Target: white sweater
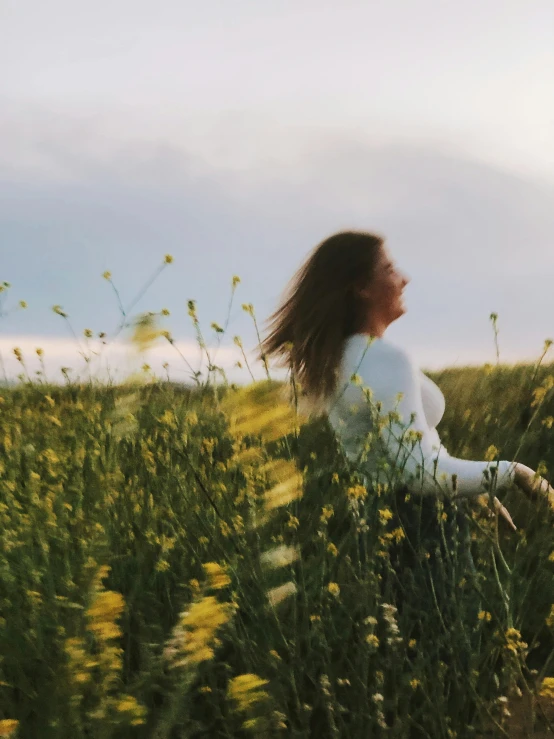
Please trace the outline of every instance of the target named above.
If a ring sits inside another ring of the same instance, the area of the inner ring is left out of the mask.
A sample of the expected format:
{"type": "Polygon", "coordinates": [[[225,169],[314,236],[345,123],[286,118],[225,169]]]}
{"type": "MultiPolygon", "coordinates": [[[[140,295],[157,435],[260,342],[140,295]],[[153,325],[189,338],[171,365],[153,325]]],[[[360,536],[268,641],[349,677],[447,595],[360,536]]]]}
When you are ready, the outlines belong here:
{"type": "Polygon", "coordinates": [[[444,414],[445,400],[440,388],[417,367],[404,349],[383,338],[371,338],[364,334],[356,334],[349,337],[345,343],[337,391],[331,402],[328,418],[348,458],[353,461],[358,457],[367,434],[372,431],[376,415],[375,404],[381,402],[380,417],[396,410],[400,417],[400,422],[392,421],[383,426],[380,434],[381,444],[373,443],[366,460],[361,467],[374,483],[384,483],[391,477],[376,461],[384,457],[399,470],[401,479],[413,492],[422,494],[453,493],[452,474],[457,475],[457,494],[467,496],[486,493],[484,471],[489,469],[489,483],[492,478],[492,469],[498,464],[496,491],[504,491],[513,479],[515,464],[508,461],[492,462],[466,460],[450,456],[440,440],[436,427],[444,414]],[[353,374],[360,375],[362,386],[371,388],[372,412],[361,387],[349,381],[353,374]],[[421,441],[410,441],[406,436],[406,430],[421,432],[421,441]],[[415,420],[410,424],[411,413],[415,413],[415,420]],[[403,393],[399,402],[397,393],[403,393]]]}

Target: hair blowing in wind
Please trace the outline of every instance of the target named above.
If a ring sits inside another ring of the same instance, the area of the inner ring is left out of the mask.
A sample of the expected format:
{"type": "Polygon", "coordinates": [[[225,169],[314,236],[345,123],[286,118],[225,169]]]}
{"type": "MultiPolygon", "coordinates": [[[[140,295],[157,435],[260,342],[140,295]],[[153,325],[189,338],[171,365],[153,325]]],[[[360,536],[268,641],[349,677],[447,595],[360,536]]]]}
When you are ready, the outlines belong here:
{"type": "Polygon", "coordinates": [[[290,282],[281,306],[266,320],[272,330],[260,344],[259,360],[274,355],[278,357],[277,366],[288,366],[300,389],[304,408],[313,416],[323,415],[326,404],[335,392],[339,376],[342,351],[346,339],[361,330],[364,312],[364,301],[357,291],[370,281],[384,240],[380,236],[362,231],[343,231],[329,237],[316,246],[290,282]]]}

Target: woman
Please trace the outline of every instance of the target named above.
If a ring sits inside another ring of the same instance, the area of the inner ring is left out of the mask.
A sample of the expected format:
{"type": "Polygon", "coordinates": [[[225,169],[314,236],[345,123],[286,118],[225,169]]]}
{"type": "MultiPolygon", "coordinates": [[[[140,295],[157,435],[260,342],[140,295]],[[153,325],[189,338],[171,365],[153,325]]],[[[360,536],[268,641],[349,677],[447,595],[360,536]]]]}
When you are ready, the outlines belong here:
{"type": "MultiPolygon", "coordinates": [[[[331,236],[317,246],[295,277],[288,298],[272,317],[273,330],[262,344],[261,357],[280,354],[291,368],[303,391],[302,405],[312,417],[327,415],[349,460],[361,461],[369,479],[376,484],[386,481],[383,471],[372,468],[372,461],[378,462],[378,450],[361,455],[363,437],[374,428],[376,407],[381,417],[395,411],[402,417],[383,429],[378,440],[403,482],[414,492],[422,495],[449,493],[453,496],[480,496],[493,484],[498,491],[504,491],[512,481],[532,499],[545,494],[554,497],[554,490],[530,468],[520,463],[503,460],[497,464],[453,458],[442,445],[435,427],[444,413],[444,397],[438,386],[416,368],[407,352],[384,338],[387,327],[407,312],[402,293],[410,279],[399,271],[381,236],[361,231],[344,231],[331,236]],[[372,401],[369,405],[361,389],[350,381],[353,374],[358,375],[363,385],[370,388],[372,401]]],[[[507,511],[495,497],[496,510],[515,528],[507,511]]]]}
{"type": "MultiPolygon", "coordinates": [[[[404,581],[411,581],[411,606],[434,607],[440,594],[440,583],[425,584],[423,576],[411,577],[416,554],[423,546],[447,558],[450,545],[437,521],[436,500],[442,498],[455,520],[458,513],[452,499],[459,497],[488,499],[486,491],[503,492],[513,482],[532,499],[546,494],[554,500],[554,490],[528,466],[506,460],[494,463],[453,458],[442,445],[436,427],[444,413],[445,403],[441,390],[415,366],[407,351],[384,338],[387,327],[407,312],[402,293],[410,279],[398,269],[381,236],[361,231],[344,231],[331,236],[317,246],[296,275],[285,301],[270,319],[274,328],[262,344],[261,359],[280,354],[300,385],[303,395],[302,404],[311,418],[326,415],[348,459],[365,476],[368,490],[378,491],[381,484],[393,490],[398,518],[407,538],[393,553],[393,564],[398,573],[394,604],[402,611],[404,581]],[[430,599],[426,603],[418,588],[425,589],[430,599]]],[[[445,567],[439,562],[430,561],[429,573],[440,580],[445,567]]],[[[496,511],[515,529],[507,509],[494,497],[496,511]]],[[[464,528],[455,522],[446,533],[456,538],[464,528]]],[[[459,658],[467,661],[472,648],[468,642],[467,653],[459,658]]]]}

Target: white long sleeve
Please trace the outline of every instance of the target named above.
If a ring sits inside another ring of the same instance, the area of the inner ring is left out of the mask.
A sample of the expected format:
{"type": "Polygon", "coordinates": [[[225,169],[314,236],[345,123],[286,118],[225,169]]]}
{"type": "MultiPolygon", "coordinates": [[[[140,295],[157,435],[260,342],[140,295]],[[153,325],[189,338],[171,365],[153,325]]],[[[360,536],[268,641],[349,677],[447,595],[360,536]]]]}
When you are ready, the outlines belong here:
{"type": "MultiPolygon", "coordinates": [[[[466,496],[479,495],[486,491],[487,478],[482,474],[489,469],[489,481],[497,462],[464,460],[450,456],[445,448],[437,444],[440,440],[435,429],[429,428],[423,405],[419,372],[408,354],[400,347],[380,339],[373,342],[356,368],[353,361],[354,356],[361,356],[359,349],[367,344],[367,336],[361,340],[357,334],[350,343],[350,351],[346,354],[343,366],[343,385],[355,371],[361,377],[362,385],[371,389],[373,406],[381,402],[381,418],[396,409],[401,421],[391,421],[381,428],[380,434],[386,455],[396,468],[402,470],[402,479],[414,493],[435,494],[442,492],[454,493],[452,475],[456,475],[456,494],[466,496]],[[414,443],[407,438],[411,430],[421,433],[421,440],[414,443]],[[411,424],[411,414],[416,414],[411,424]],[[402,396],[398,402],[399,392],[402,396]]],[[[355,434],[359,439],[360,431],[372,431],[371,413],[360,387],[350,385],[338,405],[329,415],[329,419],[343,440],[349,457],[353,458],[355,450],[353,444],[355,434]],[[353,400],[356,408],[351,416],[353,400]]],[[[504,490],[513,478],[514,465],[506,460],[498,462],[496,491],[504,490]]]]}

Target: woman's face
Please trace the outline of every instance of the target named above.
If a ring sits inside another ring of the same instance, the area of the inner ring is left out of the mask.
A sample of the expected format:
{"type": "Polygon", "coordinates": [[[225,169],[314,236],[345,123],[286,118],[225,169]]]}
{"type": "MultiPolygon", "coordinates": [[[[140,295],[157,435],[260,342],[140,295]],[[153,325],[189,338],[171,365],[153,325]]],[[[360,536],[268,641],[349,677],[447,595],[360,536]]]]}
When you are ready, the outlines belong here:
{"type": "Polygon", "coordinates": [[[362,292],[369,302],[368,309],[381,321],[387,324],[395,320],[405,313],[407,309],[402,294],[404,289],[411,279],[398,269],[395,262],[390,255],[387,248],[382,246],[371,282],[362,292]]]}

